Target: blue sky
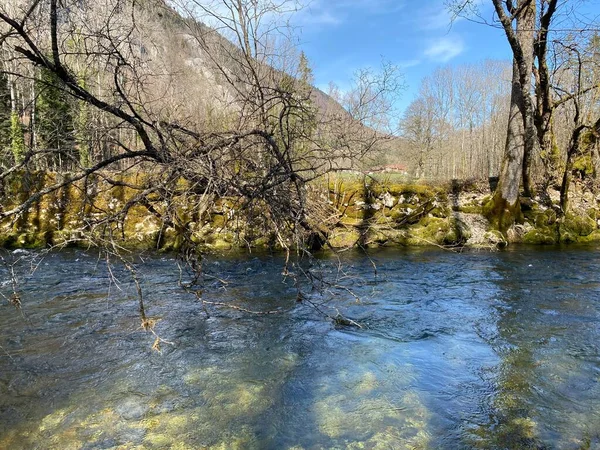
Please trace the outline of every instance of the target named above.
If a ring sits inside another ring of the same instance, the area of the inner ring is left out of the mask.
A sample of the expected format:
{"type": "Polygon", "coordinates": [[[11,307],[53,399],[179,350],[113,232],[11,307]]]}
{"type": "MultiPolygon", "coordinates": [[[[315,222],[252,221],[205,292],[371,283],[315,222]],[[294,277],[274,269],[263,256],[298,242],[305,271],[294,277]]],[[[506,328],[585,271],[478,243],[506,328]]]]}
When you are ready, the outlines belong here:
{"type": "MultiPolygon", "coordinates": [[[[421,79],[431,73],[436,67],[482,61],[486,59],[511,59],[509,44],[502,30],[463,19],[455,21],[450,27],[451,17],[441,0],[312,0],[294,19],[294,23],[299,26],[300,45],[311,62],[317,87],[326,90],[329,82],[333,82],[343,89],[348,85],[353,73],[361,67],[377,67],[381,62],[382,58],[401,67],[407,87],[398,106],[401,110],[410,103],[419,88],[421,79]]],[[[484,0],[479,13],[491,22],[493,9],[490,1],[484,0]]],[[[598,9],[598,2],[591,0],[585,9],[598,9]]]]}

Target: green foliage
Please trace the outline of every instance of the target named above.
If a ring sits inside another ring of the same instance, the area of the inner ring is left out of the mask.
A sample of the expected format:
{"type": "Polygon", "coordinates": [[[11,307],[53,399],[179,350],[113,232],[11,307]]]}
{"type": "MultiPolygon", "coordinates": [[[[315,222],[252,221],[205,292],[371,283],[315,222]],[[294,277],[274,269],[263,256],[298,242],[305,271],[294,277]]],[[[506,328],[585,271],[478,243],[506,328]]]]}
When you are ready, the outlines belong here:
{"type": "Polygon", "coordinates": [[[73,143],[73,99],[65,92],[63,83],[55,74],[48,70],[43,68],[40,72],[39,80],[36,83],[36,89],[38,93],[37,106],[37,118],[36,123],[38,140],[40,147],[48,149],[63,149],[72,147],[73,143]]]}
{"type": "Polygon", "coordinates": [[[516,222],[523,222],[523,215],[520,206],[520,202],[516,200],[515,204],[510,204],[502,195],[501,190],[497,189],[493,197],[483,205],[482,211],[483,215],[487,218],[493,230],[498,230],[505,236],[509,228],[516,222]]]}
{"type": "Polygon", "coordinates": [[[8,80],[4,74],[0,73],[0,150],[9,149],[11,142],[11,116],[10,93],[8,86],[8,80]]]}
{"type": "Polygon", "coordinates": [[[90,167],[90,148],[87,130],[87,126],[89,119],[89,106],[82,102],[80,102],[75,124],[75,137],[79,152],[79,160],[82,167],[90,167]]]}
{"type": "Polygon", "coordinates": [[[589,153],[580,156],[574,159],[572,168],[573,172],[579,174],[582,178],[586,178],[594,173],[594,168],[591,155],[589,153]]]}
{"type": "Polygon", "coordinates": [[[19,116],[15,111],[11,115],[10,139],[11,143],[11,150],[16,164],[18,164],[23,161],[25,153],[25,147],[24,136],[22,127],[19,116]]]}
{"type": "Polygon", "coordinates": [[[298,66],[299,78],[301,82],[311,86],[314,80],[312,69],[311,69],[307,58],[303,50],[300,55],[298,66]]]}

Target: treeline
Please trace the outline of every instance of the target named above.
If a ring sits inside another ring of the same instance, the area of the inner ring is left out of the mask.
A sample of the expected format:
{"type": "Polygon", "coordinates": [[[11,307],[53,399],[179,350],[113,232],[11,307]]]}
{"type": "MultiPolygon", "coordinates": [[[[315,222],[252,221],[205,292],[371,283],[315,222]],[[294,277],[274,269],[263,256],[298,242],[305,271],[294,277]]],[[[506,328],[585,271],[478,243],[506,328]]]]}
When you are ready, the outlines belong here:
{"type": "MultiPolygon", "coordinates": [[[[122,2],[82,3],[64,6],[58,25],[65,28],[74,26],[70,21],[74,18],[79,22],[61,44],[70,77],[76,89],[91,92],[109,107],[99,108],[84,99],[78,98],[72,86],[67,85],[55,69],[29,60],[5,42],[0,47],[0,149],[1,165],[4,170],[24,163],[28,169],[60,172],[82,170],[121,153],[126,149],[135,150],[139,145],[135,131],[130,124],[113,116],[107,111],[111,106],[127,104],[123,97],[131,96],[131,101],[137,104],[144,99],[151,103],[155,96],[167,97],[157,80],[151,80],[147,75],[152,71],[148,67],[150,49],[144,47],[141,36],[145,31],[132,38],[135,27],[133,16],[124,14],[122,2]],[[141,89],[132,82],[144,76],[151,87],[141,95],[133,95],[141,89]],[[121,67],[117,68],[112,61],[96,60],[113,53],[119,54],[121,67]],[[104,36],[95,28],[105,22],[112,28],[103,30],[104,36]],[[124,96],[115,91],[115,84],[119,84],[124,96]]],[[[180,43],[176,36],[172,36],[173,48],[166,49],[160,45],[169,39],[164,33],[164,28],[155,20],[157,16],[144,7],[138,7],[135,19],[145,23],[145,30],[154,28],[161,39],[158,46],[151,45],[153,57],[163,52],[178,55],[174,50],[180,43]]],[[[48,22],[40,21],[31,31],[31,35],[46,58],[52,58],[50,45],[44,48],[43,43],[48,42],[48,22]]],[[[2,6],[0,12],[17,13],[26,11],[24,2],[19,0],[2,6]]],[[[115,162],[114,169],[122,168],[122,164],[115,162]]]]}
{"type": "MultiPolygon", "coordinates": [[[[438,68],[432,75],[423,80],[418,94],[405,111],[401,121],[401,134],[410,150],[414,175],[418,177],[445,179],[485,178],[498,176],[505,152],[511,95],[512,64],[507,61],[486,61],[482,63],[438,68]]],[[[600,79],[600,37],[595,34],[583,40],[578,36],[566,36],[563,41],[556,41],[552,49],[552,58],[549,68],[551,88],[546,96],[539,93],[534,100],[538,109],[539,127],[545,126],[542,122],[544,103],[555,104],[551,122],[548,126],[552,141],[550,146],[544,146],[542,142],[537,143],[531,162],[532,174],[538,183],[558,183],[564,172],[576,115],[587,123],[593,123],[600,114],[599,87],[600,79]]],[[[579,177],[596,176],[600,171],[600,158],[593,130],[589,126],[581,138],[581,144],[573,158],[571,170],[579,177]]],[[[540,73],[535,69],[532,75],[532,86],[540,73]]]]}
{"type": "MultiPolygon", "coordinates": [[[[90,163],[90,149],[94,147],[89,120],[88,108],[67,94],[62,84],[52,72],[44,69],[37,69],[38,73],[34,80],[25,83],[22,78],[18,80],[6,75],[0,75],[0,147],[2,151],[2,163],[5,167],[21,163],[29,150],[42,151],[40,156],[35,161],[36,168],[42,170],[62,171],[72,169],[75,163],[87,167],[90,163]]],[[[96,146],[101,145],[101,140],[97,140],[96,146]]]]}
{"type": "Polygon", "coordinates": [[[439,68],[430,76],[423,79],[417,97],[410,103],[401,120],[401,131],[414,156],[414,170],[417,177],[449,179],[481,178],[497,175],[504,151],[510,92],[510,63],[502,61],[487,61],[480,63],[453,67],[449,66],[439,68]]]}

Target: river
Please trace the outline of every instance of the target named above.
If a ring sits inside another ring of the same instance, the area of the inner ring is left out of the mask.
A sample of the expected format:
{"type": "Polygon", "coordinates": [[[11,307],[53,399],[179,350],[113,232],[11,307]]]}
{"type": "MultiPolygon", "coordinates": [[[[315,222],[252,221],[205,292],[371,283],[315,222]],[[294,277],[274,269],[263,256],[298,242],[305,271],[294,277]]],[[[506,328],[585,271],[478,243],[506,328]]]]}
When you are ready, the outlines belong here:
{"type": "MultiPolygon", "coordinates": [[[[141,276],[149,317],[161,318],[154,330],[164,340],[158,352],[151,348],[155,337],[140,328],[135,290],[122,270],[113,268],[121,284],[114,285],[104,263],[92,251],[72,250],[48,255],[33,274],[25,276],[22,293],[23,314],[4,301],[0,305],[0,449],[190,448],[241,449],[443,449],[500,448],[571,449],[600,448],[600,253],[597,248],[537,248],[516,246],[501,252],[472,251],[460,254],[434,249],[373,251],[370,259],[359,253],[344,254],[342,288],[306,297],[331,314],[338,310],[364,327],[337,327],[305,302],[299,304],[292,282],[283,280],[281,258],[265,255],[207,260],[205,270],[226,282],[208,279],[203,298],[257,311],[281,310],[279,314],[259,316],[228,308],[210,308],[208,319],[196,300],[176,286],[179,275],[171,255],[147,255],[141,276]]],[[[324,270],[336,275],[336,261],[323,257],[324,270]]],[[[10,293],[6,280],[1,292],[10,293]]]]}

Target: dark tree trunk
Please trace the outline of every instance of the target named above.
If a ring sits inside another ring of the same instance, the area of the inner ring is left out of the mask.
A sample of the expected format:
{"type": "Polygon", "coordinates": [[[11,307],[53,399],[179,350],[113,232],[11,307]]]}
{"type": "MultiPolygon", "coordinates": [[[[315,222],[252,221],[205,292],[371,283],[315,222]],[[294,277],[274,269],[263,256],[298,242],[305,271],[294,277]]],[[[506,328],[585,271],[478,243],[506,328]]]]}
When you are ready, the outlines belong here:
{"type": "Polygon", "coordinates": [[[582,131],[587,127],[580,125],[574,129],[571,136],[567,153],[567,159],[565,165],[560,192],[560,205],[564,214],[566,214],[568,206],[568,193],[570,185],[571,175],[573,168],[573,157],[579,152],[580,144],[580,138],[582,131]]]}

